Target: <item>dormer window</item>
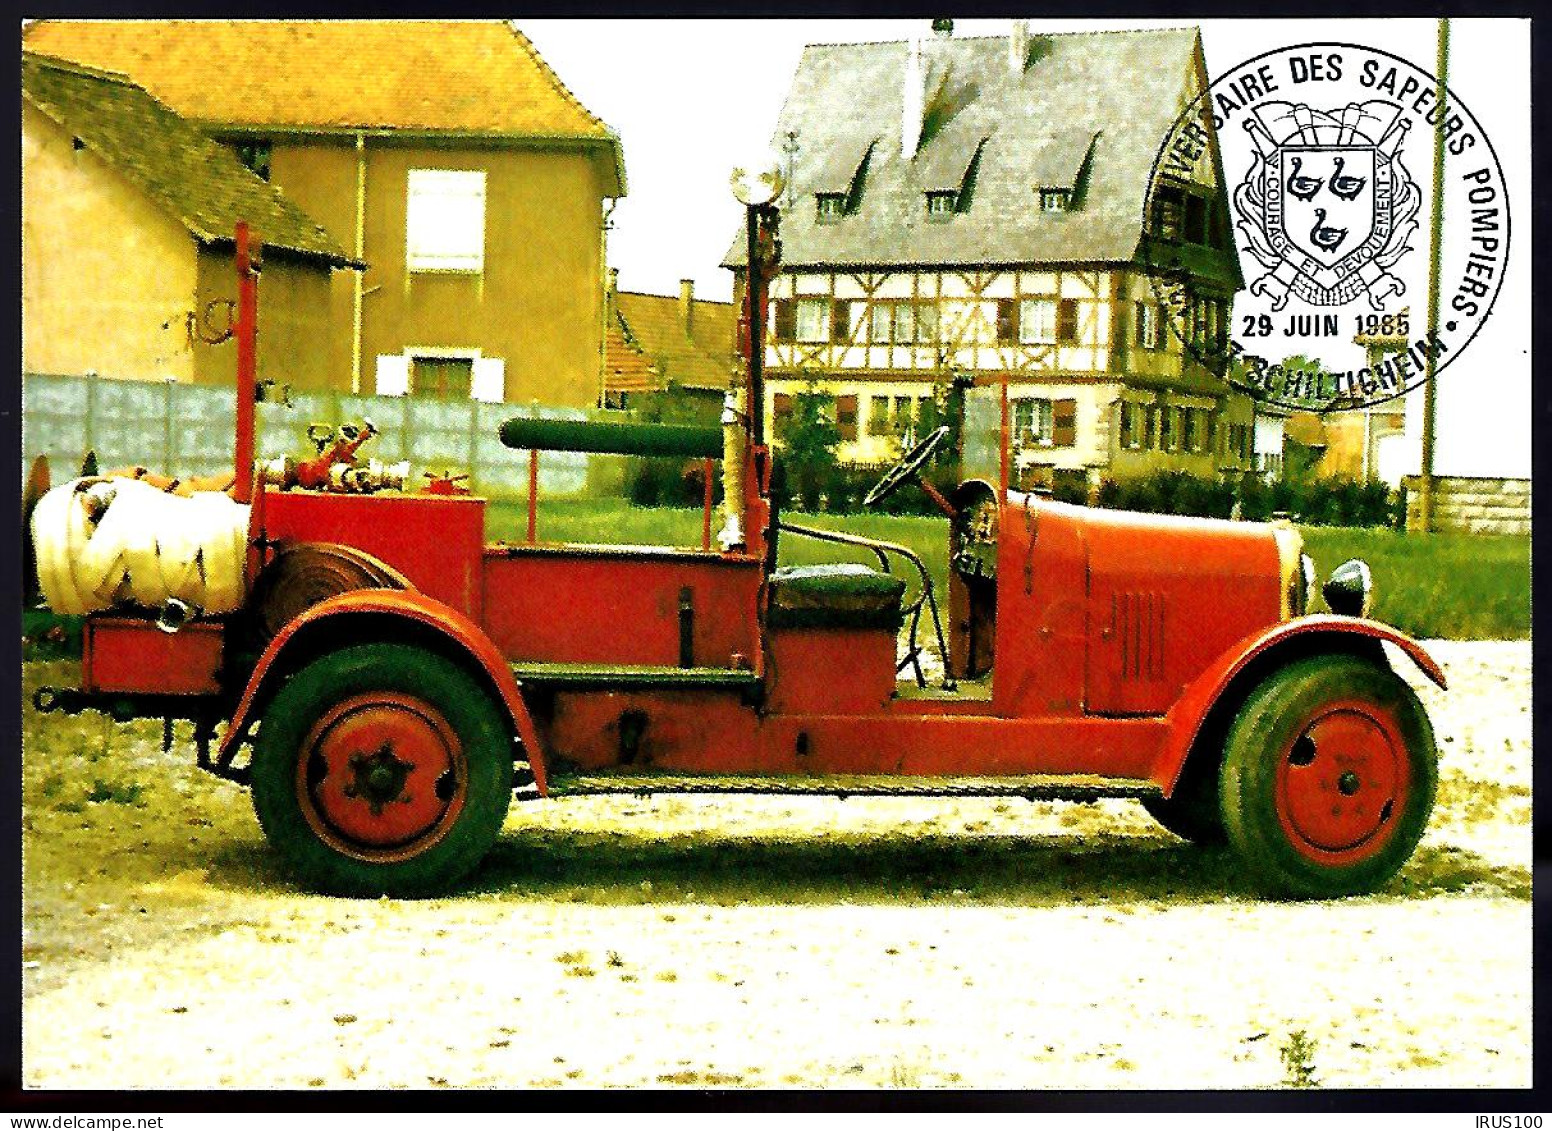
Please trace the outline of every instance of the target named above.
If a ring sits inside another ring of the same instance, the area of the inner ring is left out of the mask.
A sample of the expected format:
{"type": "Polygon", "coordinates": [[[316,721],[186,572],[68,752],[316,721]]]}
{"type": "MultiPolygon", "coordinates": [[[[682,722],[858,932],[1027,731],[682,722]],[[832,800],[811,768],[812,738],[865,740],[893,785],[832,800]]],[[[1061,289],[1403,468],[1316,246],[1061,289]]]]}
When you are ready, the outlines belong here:
{"type": "Polygon", "coordinates": [[[845,195],[841,193],[817,193],[816,198],[816,218],[819,223],[832,223],[841,220],[845,214],[845,195]]]}
{"type": "Polygon", "coordinates": [[[950,191],[935,191],[926,193],[927,214],[929,218],[946,219],[952,216],[956,210],[958,193],[950,191]]]}
{"type": "Polygon", "coordinates": [[[1080,210],[1084,205],[1084,198],[1099,132],[1090,129],[1077,128],[1056,131],[1040,143],[1032,155],[1030,167],[1030,183],[1042,213],[1059,213],[1080,210]]]}

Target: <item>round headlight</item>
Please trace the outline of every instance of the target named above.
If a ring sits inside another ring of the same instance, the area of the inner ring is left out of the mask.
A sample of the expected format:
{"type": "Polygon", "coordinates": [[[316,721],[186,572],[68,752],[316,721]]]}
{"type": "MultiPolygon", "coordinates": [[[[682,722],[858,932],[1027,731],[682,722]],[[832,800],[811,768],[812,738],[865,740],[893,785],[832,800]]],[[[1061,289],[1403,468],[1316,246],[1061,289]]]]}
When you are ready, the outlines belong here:
{"type": "Polygon", "coordinates": [[[1332,613],[1355,617],[1367,617],[1372,606],[1373,583],[1370,568],[1362,559],[1352,559],[1336,567],[1323,587],[1322,591],[1327,605],[1332,613]]]}

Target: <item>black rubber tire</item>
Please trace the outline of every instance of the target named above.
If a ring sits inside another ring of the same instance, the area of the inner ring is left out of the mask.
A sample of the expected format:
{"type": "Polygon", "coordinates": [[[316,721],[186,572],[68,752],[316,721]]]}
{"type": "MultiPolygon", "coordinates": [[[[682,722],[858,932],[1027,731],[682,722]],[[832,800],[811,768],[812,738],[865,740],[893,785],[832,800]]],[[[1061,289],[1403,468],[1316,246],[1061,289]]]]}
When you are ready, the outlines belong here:
{"type": "Polygon", "coordinates": [[[292,675],[264,711],[252,758],[251,782],[254,807],[266,837],[306,885],[330,893],[361,896],[421,896],[440,893],[473,870],[496,840],[512,798],[514,765],[512,733],[505,717],[487,693],[465,670],[446,658],[414,646],[385,642],[356,645],[324,655],[292,675]],[[310,825],[296,794],[297,759],[312,728],[332,707],[351,697],[376,691],[416,697],[438,710],[457,736],[464,753],[467,782],[463,806],[439,840],[409,858],[387,862],[358,859],[328,843],[310,825]]]}
{"type": "Polygon", "coordinates": [[[1221,846],[1227,842],[1219,793],[1220,762],[1212,756],[1216,751],[1195,751],[1187,763],[1171,797],[1152,796],[1141,799],[1142,807],[1164,828],[1184,840],[1200,846],[1221,846]]]}
{"type": "Polygon", "coordinates": [[[1268,677],[1248,698],[1229,730],[1220,784],[1225,829],[1229,842],[1258,889],[1278,898],[1333,898],[1375,891],[1391,879],[1412,854],[1426,827],[1437,789],[1437,756],[1432,726],[1414,690],[1384,665],[1358,656],[1327,655],[1298,661],[1268,677]],[[1398,812],[1393,812],[1359,858],[1334,862],[1312,859],[1311,852],[1301,851],[1284,827],[1278,812],[1276,777],[1282,752],[1291,747],[1308,721],[1325,704],[1354,701],[1388,714],[1395,723],[1405,749],[1410,780],[1398,812]]]}

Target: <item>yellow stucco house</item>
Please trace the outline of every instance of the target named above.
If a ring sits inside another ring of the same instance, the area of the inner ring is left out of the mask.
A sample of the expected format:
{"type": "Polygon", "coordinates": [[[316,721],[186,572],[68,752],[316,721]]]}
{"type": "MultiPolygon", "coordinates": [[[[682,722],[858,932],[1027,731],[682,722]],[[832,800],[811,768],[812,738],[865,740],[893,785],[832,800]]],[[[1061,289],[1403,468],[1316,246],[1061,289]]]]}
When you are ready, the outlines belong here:
{"type": "Polygon", "coordinates": [[[626,191],[620,139],[572,95],[522,34],[504,21],[43,20],[25,29],[24,48],[124,73],[222,144],[320,224],[365,272],[337,271],[331,284],[329,329],[309,345],[327,360],[328,380],[337,390],[589,407],[602,398],[604,335],[604,202],[626,191]]]}
{"type": "Polygon", "coordinates": [[[327,357],[312,345],[330,332],[332,271],[353,263],[334,239],[280,193],[238,162],[230,153],[124,77],[27,52],[22,57],[22,320],[23,372],[230,384],[235,375],[235,344],[221,338],[230,326],[237,285],[233,260],[235,224],[245,219],[265,243],[261,377],[274,376],[301,389],[323,387],[328,381],[327,357]]]}
{"type": "MultiPolygon", "coordinates": [[[[955,38],[949,21],[927,40],[808,46],[774,131],[773,149],[787,156],[787,186],[781,204],[782,268],[770,289],[766,411],[775,419],[811,383],[834,396],[844,459],[880,463],[894,458],[935,391],[955,373],[985,388],[1008,384],[1017,477],[1037,484],[1065,474],[1090,484],[1169,466],[1204,475],[1253,467],[1254,405],[1198,363],[1182,341],[1222,342],[1233,295],[1242,285],[1229,231],[1215,137],[1187,173],[1149,189],[1155,159],[1174,122],[1208,82],[1198,33],[1191,29],[1031,35],[1021,20],[1009,37],[955,38]],[[1190,271],[1180,320],[1169,314],[1149,267],[1160,245],[1182,250],[1190,271]]],[[[723,261],[743,279],[742,235],[723,261]]]]}

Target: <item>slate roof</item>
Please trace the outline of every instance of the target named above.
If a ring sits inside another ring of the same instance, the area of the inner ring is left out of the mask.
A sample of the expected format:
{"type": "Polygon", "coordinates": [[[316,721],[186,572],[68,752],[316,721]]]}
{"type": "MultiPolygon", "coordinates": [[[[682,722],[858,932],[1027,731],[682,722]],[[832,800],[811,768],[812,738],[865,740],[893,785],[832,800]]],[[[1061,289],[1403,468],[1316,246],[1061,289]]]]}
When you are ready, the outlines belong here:
{"type": "Polygon", "coordinates": [[[693,299],[692,334],[685,335],[679,297],[625,292],[616,293],[617,308],[629,341],[643,352],[664,378],[686,388],[726,390],[736,359],[737,310],[732,303],[693,299]]]}
{"type": "Polygon", "coordinates": [[[310,130],[409,130],[486,137],[574,140],[610,151],[618,184],[610,195],[624,195],[623,157],[618,137],[570,92],[522,33],[501,20],[146,20],[128,21],[40,20],[23,30],[25,48],[128,74],[179,113],[205,126],[310,130]]]}
{"type": "Polygon", "coordinates": [[[184,226],[204,245],[231,244],[237,220],[247,220],[268,248],[279,248],[341,266],[356,265],[333,238],[277,190],[240,163],[230,150],[211,139],[125,77],[23,51],[21,67],[23,98],[123,175],[184,226]]]}
{"type": "MultiPolygon", "coordinates": [[[[1134,261],[1142,238],[1144,204],[1154,159],[1183,103],[1200,41],[1195,28],[1030,35],[1029,63],[1020,74],[1009,63],[1009,39],[1002,37],[928,39],[923,45],[926,79],[925,141],[909,159],[901,154],[901,124],[907,43],[815,44],[806,48],[772,137],[777,153],[788,131],[796,131],[798,149],[793,161],[793,205],[782,214],[783,264],[789,268],[885,265],[951,266],[1134,261]],[[854,211],[838,222],[817,224],[813,193],[836,185],[835,154],[851,161],[879,136],[854,211]],[[948,220],[927,217],[924,196],[927,190],[955,188],[977,146],[981,151],[968,185],[968,206],[948,220]],[[1087,165],[1077,208],[1066,213],[1040,211],[1038,187],[1070,186],[1087,165]]],[[[744,245],[738,236],[722,265],[743,266],[744,245]]]]}

